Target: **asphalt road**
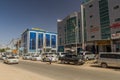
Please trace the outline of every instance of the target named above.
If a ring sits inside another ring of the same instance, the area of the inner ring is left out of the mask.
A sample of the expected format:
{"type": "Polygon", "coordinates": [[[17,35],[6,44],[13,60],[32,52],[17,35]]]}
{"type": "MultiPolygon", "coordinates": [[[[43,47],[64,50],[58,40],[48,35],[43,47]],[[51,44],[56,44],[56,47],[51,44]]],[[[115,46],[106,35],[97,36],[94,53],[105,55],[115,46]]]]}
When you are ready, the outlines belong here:
{"type": "Polygon", "coordinates": [[[116,69],[114,70],[115,69],[110,70],[112,69],[108,70],[110,69],[102,69],[98,67],[85,67],[84,65],[80,66],[76,65],[69,65],[57,64],[53,64],[49,65],[51,64],[41,62],[35,63],[31,61],[32,62],[26,61],[20,61],[20,63],[18,64],[13,65],[9,65],[7,66],[12,66],[18,68],[25,69],[23,70],[28,70],[34,73],[36,73],[42,76],[42,75],[45,76],[46,76],[53,79],[54,80],[120,80],[120,69],[116,69]]]}

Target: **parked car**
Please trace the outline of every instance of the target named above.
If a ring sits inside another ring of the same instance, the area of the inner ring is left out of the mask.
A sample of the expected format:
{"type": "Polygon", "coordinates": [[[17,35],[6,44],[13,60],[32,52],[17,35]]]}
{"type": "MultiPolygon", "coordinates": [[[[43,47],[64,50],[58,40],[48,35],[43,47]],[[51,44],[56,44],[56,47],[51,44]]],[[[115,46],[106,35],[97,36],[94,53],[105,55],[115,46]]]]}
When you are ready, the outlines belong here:
{"type": "Polygon", "coordinates": [[[100,52],[98,58],[97,62],[101,67],[105,68],[110,66],[113,67],[120,67],[120,53],[118,52],[100,52]]]}
{"type": "Polygon", "coordinates": [[[23,55],[22,59],[23,58],[25,60],[31,60],[32,56],[27,54],[28,55],[23,55]]]}
{"type": "Polygon", "coordinates": [[[33,55],[31,58],[31,60],[35,61],[39,61],[42,60],[41,55],[33,55]]]}
{"type": "Polygon", "coordinates": [[[43,53],[42,56],[42,61],[45,61],[43,62],[49,61],[49,57],[52,57],[52,62],[54,62],[58,61],[58,58],[57,53],[43,53]]]}
{"type": "Polygon", "coordinates": [[[58,58],[59,59],[63,57],[67,54],[69,53],[62,52],[58,52],[57,54],[58,58]]]}
{"type": "Polygon", "coordinates": [[[82,51],[77,55],[83,55],[84,60],[88,60],[95,59],[95,54],[89,51],[82,51]]]}
{"type": "Polygon", "coordinates": [[[6,55],[2,55],[1,59],[3,60],[6,59],[6,55]]]}
{"type": "Polygon", "coordinates": [[[18,64],[19,63],[19,59],[13,56],[9,57],[7,57],[4,59],[4,63],[10,64],[11,62],[11,64],[14,63],[18,64]]]}
{"type": "Polygon", "coordinates": [[[64,55],[66,56],[60,58],[62,64],[63,63],[71,63],[71,62],[75,64],[84,64],[84,61],[81,55],[68,54],[64,55]]]}

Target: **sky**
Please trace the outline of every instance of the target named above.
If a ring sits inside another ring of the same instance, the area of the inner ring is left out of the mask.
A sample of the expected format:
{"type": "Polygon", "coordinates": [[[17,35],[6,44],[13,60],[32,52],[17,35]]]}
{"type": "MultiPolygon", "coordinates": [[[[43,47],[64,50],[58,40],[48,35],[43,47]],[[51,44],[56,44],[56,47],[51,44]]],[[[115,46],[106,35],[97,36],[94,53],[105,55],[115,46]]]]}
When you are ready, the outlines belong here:
{"type": "Polygon", "coordinates": [[[68,15],[76,11],[80,11],[80,5],[82,1],[83,0],[0,0],[0,44],[9,44],[9,42],[13,39],[20,38],[21,34],[24,30],[28,28],[32,28],[36,27],[41,28],[47,31],[53,32],[57,32],[57,19],[62,19],[66,17],[68,15]]]}

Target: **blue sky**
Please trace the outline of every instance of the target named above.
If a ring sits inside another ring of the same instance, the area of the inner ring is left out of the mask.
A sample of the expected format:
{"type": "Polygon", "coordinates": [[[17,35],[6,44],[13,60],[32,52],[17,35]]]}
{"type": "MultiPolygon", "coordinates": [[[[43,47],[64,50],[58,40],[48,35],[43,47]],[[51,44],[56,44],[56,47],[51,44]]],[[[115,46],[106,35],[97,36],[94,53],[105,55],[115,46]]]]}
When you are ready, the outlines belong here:
{"type": "Polygon", "coordinates": [[[76,11],[80,11],[80,5],[82,1],[83,0],[0,0],[0,44],[8,44],[13,38],[17,38],[20,37],[21,33],[27,28],[29,28],[38,27],[48,31],[55,32],[57,32],[57,19],[62,19],[71,13],[76,11]]]}

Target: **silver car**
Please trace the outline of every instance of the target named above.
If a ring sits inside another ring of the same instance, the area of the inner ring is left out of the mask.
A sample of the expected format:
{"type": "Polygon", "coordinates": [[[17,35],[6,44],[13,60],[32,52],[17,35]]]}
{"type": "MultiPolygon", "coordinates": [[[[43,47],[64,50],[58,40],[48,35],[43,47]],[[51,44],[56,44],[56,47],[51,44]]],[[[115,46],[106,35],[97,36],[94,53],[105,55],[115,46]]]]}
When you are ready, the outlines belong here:
{"type": "Polygon", "coordinates": [[[86,61],[87,60],[95,59],[95,54],[89,51],[82,51],[78,54],[81,55],[83,55],[83,57],[86,61]]]}

